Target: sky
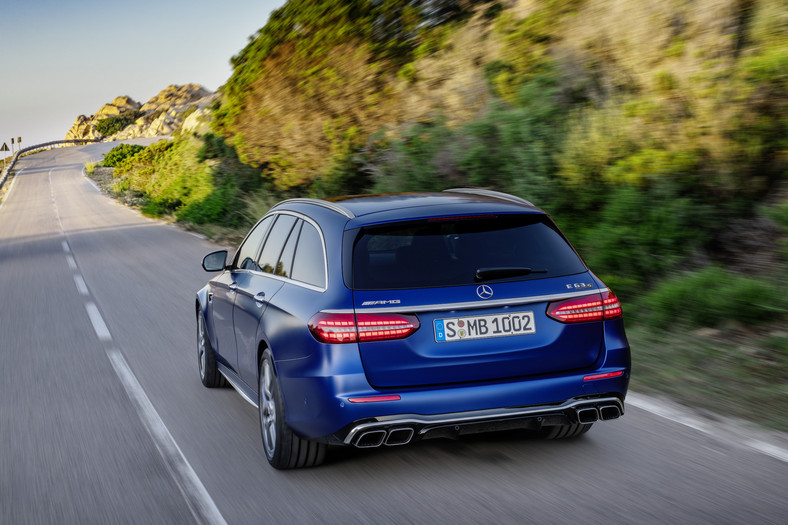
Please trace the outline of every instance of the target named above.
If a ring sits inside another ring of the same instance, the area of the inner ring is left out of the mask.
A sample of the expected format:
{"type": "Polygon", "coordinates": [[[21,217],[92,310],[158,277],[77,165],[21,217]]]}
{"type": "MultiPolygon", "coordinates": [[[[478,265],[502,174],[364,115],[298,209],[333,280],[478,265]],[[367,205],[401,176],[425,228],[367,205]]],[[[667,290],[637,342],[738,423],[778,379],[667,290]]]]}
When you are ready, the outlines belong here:
{"type": "Polygon", "coordinates": [[[63,139],[79,114],[91,115],[118,96],[127,95],[142,104],[170,84],[197,83],[211,90],[217,90],[231,75],[230,59],[240,51],[266,22],[271,11],[283,6],[284,0],[104,0],[1,0],[0,5],[0,145],[21,137],[23,147],[63,139]]]}

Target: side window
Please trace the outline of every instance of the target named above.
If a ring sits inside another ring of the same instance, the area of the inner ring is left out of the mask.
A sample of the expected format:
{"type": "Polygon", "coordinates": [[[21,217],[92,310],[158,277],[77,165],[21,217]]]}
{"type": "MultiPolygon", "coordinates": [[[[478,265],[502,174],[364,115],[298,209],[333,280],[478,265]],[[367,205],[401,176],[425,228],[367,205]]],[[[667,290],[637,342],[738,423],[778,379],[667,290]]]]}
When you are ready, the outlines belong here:
{"type": "Polygon", "coordinates": [[[262,252],[258,261],[258,265],[261,271],[268,273],[275,273],[276,267],[285,244],[296,221],[296,218],[290,215],[282,214],[278,214],[277,219],[272,228],[270,233],[265,241],[262,252]]]}
{"type": "Polygon", "coordinates": [[[283,250],[276,268],[275,274],[284,277],[291,277],[292,271],[293,259],[297,241],[299,237],[303,223],[303,220],[299,220],[292,230],[283,250]]]}
{"type": "Polygon", "coordinates": [[[292,278],[305,283],[319,287],[326,287],[326,275],[324,250],[321,238],[316,228],[311,224],[304,222],[298,241],[292,268],[292,278]]]}
{"type": "Polygon", "coordinates": [[[260,270],[255,261],[261,245],[266,233],[276,217],[270,216],[257,224],[240,247],[236,255],[235,260],[234,267],[239,269],[256,270],[260,270]]]}

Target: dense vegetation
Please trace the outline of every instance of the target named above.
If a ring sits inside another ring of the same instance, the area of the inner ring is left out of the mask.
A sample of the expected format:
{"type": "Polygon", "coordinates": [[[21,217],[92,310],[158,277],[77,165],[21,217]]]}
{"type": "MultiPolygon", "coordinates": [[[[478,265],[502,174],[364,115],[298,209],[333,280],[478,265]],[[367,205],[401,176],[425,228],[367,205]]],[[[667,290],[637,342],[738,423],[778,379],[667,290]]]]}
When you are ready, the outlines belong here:
{"type": "Polygon", "coordinates": [[[121,131],[128,126],[132,124],[145,113],[141,111],[129,111],[121,114],[122,115],[104,118],[96,123],[96,129],[103,137],[108,137],[121,131]]]}
{"type": "Polygon", "coordinates": [[[117,190],[143,192],[149,214],[171,214],[181,221],[245,229],[277,199],[298,195],[321,196],[379,191],[441,190],[453,186],[484,186],[524,196],[550,212],[595,271],[624,299],[628,318],[635,323],[636,375],[682,398],[714,406],[724,392],[701,396],[684,376],[704,373],[699,353],[750,376],[725,385],[748,393],[757,387],[760,411],[771,413],[771,423],[787,429],[788,322],[788,180],[788,11],[783,0],[744,0],[684,2],[630,2],[620,13],[598,8],[602,0],[543,0],[536,2],[503,2],[383,0],[324,1],[289,0],[232,61],[234,71],[214,112],[214,134],[181,136],[149,147],[122,162],[116,170],[117,190]],[[472,112],[465,98],[452,105],[458,82],[472,82],[481,78],[482,92],[472,91],[472,112]],[[666,367],[666,354],[683,368],[673,383],[650,368],[666,367]],[[706,330],[703,344],[697,344],[697,330],[706,330]]]}

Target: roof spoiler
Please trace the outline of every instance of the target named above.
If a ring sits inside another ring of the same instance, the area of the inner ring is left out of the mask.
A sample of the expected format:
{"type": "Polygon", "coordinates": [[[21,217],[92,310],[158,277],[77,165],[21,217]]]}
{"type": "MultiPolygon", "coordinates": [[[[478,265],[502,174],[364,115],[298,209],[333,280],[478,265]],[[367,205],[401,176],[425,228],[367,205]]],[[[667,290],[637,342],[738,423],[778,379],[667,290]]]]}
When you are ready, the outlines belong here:
{"type": "Polygon", "coordinates": [[[533,203],[527,200],[517,196],[502,192],[479,188],[453,188],[451,189],[442,190],[445,192],[469,194],[473,194],[478,195],[495,198],[529,206],[532,207],[536,207],[533,203]]]}

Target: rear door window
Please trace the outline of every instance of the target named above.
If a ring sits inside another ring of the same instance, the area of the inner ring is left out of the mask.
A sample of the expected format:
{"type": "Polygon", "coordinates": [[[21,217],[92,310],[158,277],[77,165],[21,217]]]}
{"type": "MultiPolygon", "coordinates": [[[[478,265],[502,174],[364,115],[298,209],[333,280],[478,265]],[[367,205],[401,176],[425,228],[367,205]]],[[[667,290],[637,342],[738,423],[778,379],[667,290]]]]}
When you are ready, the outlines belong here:
{"type": "Polygon", "coordinates": [[[257,224],[248,235],[240,247],[235,258],[234,268],[259,271],[260,269],[256,261],[261,245],[266,233],[273,222],[274,218],[271,216],[264,219],[257,224]]]}
{"type": "Polygon", "coordinates": [[[460,218],[410,222],[361,229],[353,249],[353,288],[361,290],[398,289],[478,284],[477,270],[485,270],[483,280],[487,282],[536,279],[569,275],[584,272],[586,267],[549,218],[540,214],[522,214],[466,219],[460,218]],[[507,273],[511,268],[530,269],[531,273],[519,272],[507,273]],[[504,270],[499,276],[498,270],[504,270]]]}

